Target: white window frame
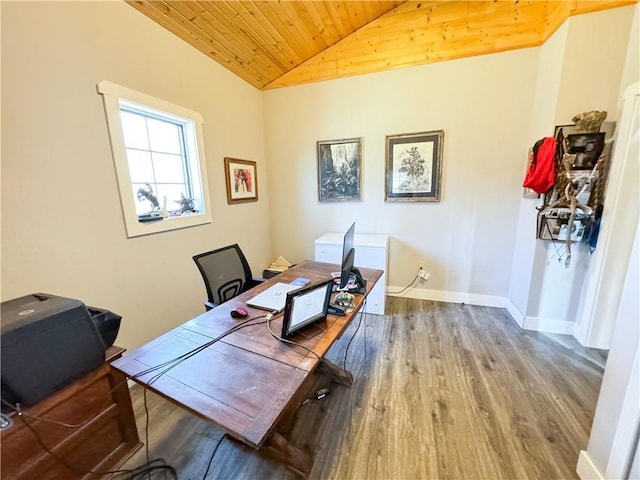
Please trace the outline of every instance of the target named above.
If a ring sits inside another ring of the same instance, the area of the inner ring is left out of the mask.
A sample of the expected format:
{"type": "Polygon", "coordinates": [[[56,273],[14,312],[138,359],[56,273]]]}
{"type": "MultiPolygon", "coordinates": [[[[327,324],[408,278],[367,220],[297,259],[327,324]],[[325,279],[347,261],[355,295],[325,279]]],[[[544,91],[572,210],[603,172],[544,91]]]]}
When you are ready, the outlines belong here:
{"type": "Polygon", "coordinates": [[[199,113],[157,98],[111,82],[104,80],[97,84],[98,93],[102,95],[107,121],[114,163],[127,234],[128,238],[211,223],[210,200],[208,189],[203,134],[203,118],[199,113]],[[201,211],[195,214],[176,217],[170,217],[163,220],[152,222],[139,222],[136,212],[136,199],[133,192],[120,114],[120,99],[167,113],[182,118],[192,124],[196,142],[196,151],[191,152],[191,160],[196,156],[196,161],[190,162],[190,173],[199,177],[202,192],[201,211]]]}

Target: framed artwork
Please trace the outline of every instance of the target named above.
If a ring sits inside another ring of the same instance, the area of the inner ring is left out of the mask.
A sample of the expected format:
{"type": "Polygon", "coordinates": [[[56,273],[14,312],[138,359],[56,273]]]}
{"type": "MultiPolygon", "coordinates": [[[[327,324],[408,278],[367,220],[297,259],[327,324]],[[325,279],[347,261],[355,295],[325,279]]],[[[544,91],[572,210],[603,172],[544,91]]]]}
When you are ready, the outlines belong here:
{"type": "Polygon", "coordinates": [[[444,134],[443,130],[386,136],[386,187],[385,202],[440,202],[442,158],[444,134]]]}
{"type": "Polygon", "coordinates": [[[225,165],[225,171],[227,198],[229,204],[258,201],[258,183],[256,166],[256,162],[225,157],[224,159],[225,165]]]}
{"type": "Polygon", "coordinates": [[[557,138],[559,133],[562,132],[564,137],[565,137],[570,134],[573,134],[575,130],[576,126],[573,124],[567,124],[565,125],[559,125],[555,126],[554,131],[554,138],[557,138]]]}
{"type": "Polygon", "coordinates": [[[605,132],[599,133],[587,133],[571,134],[567,136],[568,153],[574,155],[571,169],[587,169],[592,170],[596,165],[604,149],[605,141],[605,132]]]}
{"type": "Polygon", "coordinates": [[[361,197],[362,146],[362,138],[351,138],[338,140],[321,141],[317,142],[318,193],[320,202],[360,201],[361,197]]]}

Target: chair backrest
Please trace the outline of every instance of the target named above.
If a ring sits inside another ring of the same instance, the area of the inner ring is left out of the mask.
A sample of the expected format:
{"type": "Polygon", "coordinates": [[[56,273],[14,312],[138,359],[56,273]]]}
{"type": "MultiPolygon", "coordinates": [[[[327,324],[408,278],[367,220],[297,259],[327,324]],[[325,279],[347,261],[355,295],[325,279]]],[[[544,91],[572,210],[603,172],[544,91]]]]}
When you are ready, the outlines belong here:
{"type": "Polygon", "coordinates": [[[243,292],[247,284],[252,277],[251,271],[247,261],[238,244],[231,245],[197,255],[193,258],[203,278],[209,301],[215,304],[220,304],[243,292]]]}

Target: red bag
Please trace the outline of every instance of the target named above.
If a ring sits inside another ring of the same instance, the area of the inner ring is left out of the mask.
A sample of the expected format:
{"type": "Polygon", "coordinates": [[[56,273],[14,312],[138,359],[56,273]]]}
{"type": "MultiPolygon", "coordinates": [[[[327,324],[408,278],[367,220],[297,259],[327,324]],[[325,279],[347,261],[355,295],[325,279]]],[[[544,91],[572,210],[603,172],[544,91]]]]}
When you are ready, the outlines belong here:
{"type": "Polygon", "coordinates": [[[523,183],[523,187],[531,189],[540,194],[547,192],[555,184],[555,177],[554,160],[556,149],[556,140],[552,137],[546,137],[536,143],[533,148],[533,157],[527,172],[523,183]]]}

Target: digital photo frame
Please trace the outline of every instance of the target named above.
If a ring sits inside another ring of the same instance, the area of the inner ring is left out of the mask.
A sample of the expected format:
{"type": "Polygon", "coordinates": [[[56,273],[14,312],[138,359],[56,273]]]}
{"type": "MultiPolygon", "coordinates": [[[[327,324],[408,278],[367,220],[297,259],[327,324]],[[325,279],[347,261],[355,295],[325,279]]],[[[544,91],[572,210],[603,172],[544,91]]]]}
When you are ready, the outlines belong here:
{"type": "Polygon", "coordinates": [[[282,328],[282,338],[291,337],[301,329],[313,323],[324,320],[326,317],[332,291],[333,279],[331,278],[311,284],[287,293],[282,328]]]}

